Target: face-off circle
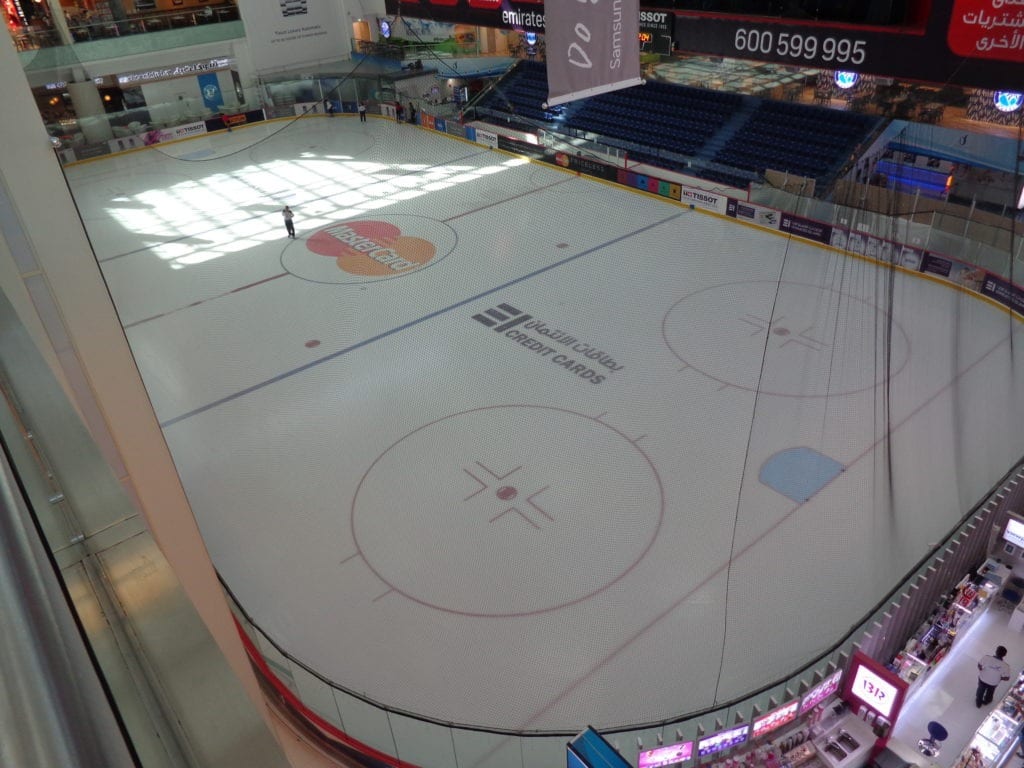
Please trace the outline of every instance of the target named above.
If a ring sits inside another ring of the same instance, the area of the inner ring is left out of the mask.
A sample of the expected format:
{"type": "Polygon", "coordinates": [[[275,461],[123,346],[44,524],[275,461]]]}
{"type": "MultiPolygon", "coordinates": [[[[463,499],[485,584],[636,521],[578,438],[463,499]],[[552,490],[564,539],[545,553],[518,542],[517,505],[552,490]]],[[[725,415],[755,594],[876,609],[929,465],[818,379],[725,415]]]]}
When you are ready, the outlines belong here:
{"type": "Polygon", "coordinates": [[[845,395],[869,389],[898,374],[909,360],[909,342],[902,328],[881,308],[871,302],[839,291],[817,285],[765,280],[732,282],[706,288],[685,296],[670,308],[663,320],[663,334],[666,344],[682,362],[722,384],[770,395],[814,397],[845,395]]]}
{"type": "Polygon", "coordinates": [[[303,242],[292,243],[282,254],[282,266],[293,275],[313,282],[343,284],[372,282],[398,277],[418,271],[442,259],[453,251],[457,242],[456,232],[445,223],[429,218],[410,215],[353,219],[336,222],[315,232],[303,242]]]}
{"type": "Polygon", "coordinates": [[[454,414],[420,427],[396,442],[376,459],[360,481],[351,505],[352,536],[365,563],[387,586],[414,601],[443,611],[476,616],[517,616],[553,610],[590,597],[620,579],[645,556],[660,528],[664,507],[661,481],[653,464],[632,439],[602,421],[574,412],[545,406],[511,405],[476,409],[454,414]]]}

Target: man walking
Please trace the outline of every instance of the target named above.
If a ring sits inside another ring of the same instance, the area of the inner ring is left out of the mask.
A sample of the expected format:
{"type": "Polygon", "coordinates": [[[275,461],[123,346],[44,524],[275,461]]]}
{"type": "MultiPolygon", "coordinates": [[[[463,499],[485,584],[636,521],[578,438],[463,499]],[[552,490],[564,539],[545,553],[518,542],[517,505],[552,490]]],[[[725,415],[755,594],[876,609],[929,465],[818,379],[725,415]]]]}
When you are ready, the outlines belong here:
{"type": "Polygon", "coordinates": [[[282,212],[287,232],[289,238],[295,239],[295,230],[293,220],[293,211],[286,205],[282,212]]]}
{"type": "Polygon", "coordinates": [[[976,695],[976,707],[979,708],[992,702],[996,687],[1002,682],[1010,679],[1010,667],[1004,660],[1008,650],[1002,646],[997,646],[994,656],[986,655],[978,661],[977,666],[979,674],[976,695]]]}

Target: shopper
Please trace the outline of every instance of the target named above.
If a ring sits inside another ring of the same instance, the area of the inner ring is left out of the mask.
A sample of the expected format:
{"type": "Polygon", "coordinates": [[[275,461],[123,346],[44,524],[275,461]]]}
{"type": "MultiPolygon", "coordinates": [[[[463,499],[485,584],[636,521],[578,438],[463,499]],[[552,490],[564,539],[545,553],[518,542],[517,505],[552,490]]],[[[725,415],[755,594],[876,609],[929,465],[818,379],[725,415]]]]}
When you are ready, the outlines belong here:
{"type": "Polygon", "coordinates": [[[360,101],[357,108],[359,116],[360,122],[366,123],[366,117],[367,109],[365,101],[360,101]]]}
{"type": "Polygon", "coordinates": [[[979,674],[976,695],[976,708],[992,703],[995,690],[999,683],[1010,679],[1010,667],[1004,660],[1008,650],[1002,646],[997,646],[994,656],[986,655],[978,661],[977,666],[979,674]]]}
{"type": "Polygon", "coordinates": [[[294,215],[291,209],[286,205],[282,212],[287,232],[289,238],[295,239],[295,230],[293,220],[294,215]]]}

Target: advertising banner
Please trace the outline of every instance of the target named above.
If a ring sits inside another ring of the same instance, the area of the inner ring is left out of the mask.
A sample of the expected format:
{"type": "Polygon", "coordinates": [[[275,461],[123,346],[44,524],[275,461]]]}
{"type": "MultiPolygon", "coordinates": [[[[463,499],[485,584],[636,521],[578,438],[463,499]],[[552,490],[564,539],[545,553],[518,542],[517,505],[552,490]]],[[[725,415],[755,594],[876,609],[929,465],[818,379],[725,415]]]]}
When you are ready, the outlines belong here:
{"type": "Polygon", "coordinates": [[[432,0],[414,5],[400,0],[385,0],[385,11],[390,16],[401,16],[428,19],[434,22],[446,22],[540,33],[545,33],[545,12],[542,0],[432,0]]]}
{"type": "Polygon", "coordinates": [[[825,244],[831,244],[832,226],[786,213],[781,213],[780,231],[785,232],[806,239],[825,244]]]}
{"type": "Polygon", "coordinates": [[[194,122],[169,128],[155,129],[146,132],[139,137],[146,146],[173,140],[185,138],[206,133],[206,122],[194,122]]]}
{"type": "Polygon", "coordinates": [[[492,148],[498,148],[498,137],[496,133],[477,127],[474,129],[476,142],[492,148]]]}
{"type": "MultiPolygon", "coordinates": [[[[728,2],[687,3],[710,12],[643,9],[638,29],[631,32],[644,42],[644,52],[664,49],[663,27],[671,26],[674,46],[680,52],[775,62],[790,66],[855,71],[859,73],[1002,90],[1021,90],[1013,85],[1024,81],[1024,29],[1020,6],[1011,0],[929,0],[927,19],[910,22],[916,26],[829,23],[775,16],[771,18],[729,13],[728,2]],[[672,18],[662,21],[653,17],[665,11],[672,18]]],[[[423,0],[416,3],[385,0],[387,14],[540,33],[553,26],[552,11],[579,4],[567,1],[551,0],[546,4],[533,0],[423,0]]],[[[549,32],[547,51],[551,56],[552,42],[549,32]]],[[[571,23],[566,33],[575,33],[571,23]]]]}
{"type": "Polygon", "coordinates": [[[590,0],[590,2],[552,2],[546,5],[546,57],[549,95],[546,103],[552,106],[640,84],[639,37],[639,0],[590,0]]]}
{"type": "Polygon", "coordinates": [[[1022,43],[1024,28],[1014,24],[1024,18],[1005,0],[932,0],[929,14],[923,26],[913,29],[869,25],[811,24],[798,20],[683,11],[676,15],[675,34],[677,49],[683,52],[776,62],[789,65],[855,71],[860,73],[1005,90],[1012,83],[1024,82],[1024,49],[1022,43]],[[980,16],[981,6],[1000,10],[980,16]]]}
{"type": "Polygon", "coordinates": [[[733,198],[727,198],[726,216],[750,222],[769,229],[778,230],[780,225],[781,215],[777,210],[733,198]]]}
{"type": "Polygon", "coordinates": [[[716,194],[702,189],[683,186],[681,189],[681,201],[685,203],[689,203],[695,206],[710,210],[723,214],[727,213],[728,198],[722,195],[716,194]]]}
{"type": "Polygon", "coordinates": [[[687,762],[691,759],[693,750],[693,741],[679,743],[639,752],[638,757],[638,768],[666,768],[672,765],[687,762]]]}
{"type": "MultiPolygon", "coordinates": [[[[616,169],[617,181],[622,185],[645,191],[678,201],[682,198],[683,188],[678,183],[663,181],[648,174],[634,172],[623,169],[616,169]]],[[[691,201],[697,206],[697,202],[691,201]]]]}
{"type": "Polygon", "coordinates": [[[255,122],[259,122],[265,120],[265,115],[261,108],[243,113],[219,116],[205,120],[204,124],[206,131],[215,131],[255,122]]]}
{"type": "Polygon", "coordinates": [[[1024,314],[1024,289],[993,275],[987,275],[981,284],[980,291],[983,295],[991,298],[1003,304],[1018,314],[1024,314]]]}
{"type": "Polygon", "coordinates": [[[543,159],[544,153],[544,149],[537,145],[531,144],[508,137],[500,135],[497,138],[497,144],[498,148],[512,153],[535,159],[543,159]]]}
{"type": "Polygon", "coordinates": [[[641,10],[639,14],[639,35],[640,49],[642,53],[655,53],[663,55],[670,55],[673,47],[675,14],[669,11],[641,10]]]}
{"type": "Polygon", "coordinates": [[[930,253],[926,253],[921,263],[920,271],[945,277],[949,277],[953,266],[953,260],[930,253]]]}
{"type": "Polygon", "coordinates": [[[351,21],[342,17],[343,4],[324,0],[249,0],[238,5],[249,43],[248,47],[255,69],[260,72],[290,68],[298,65],[338,59],[341,51],[350,51],[351,21]]]}
{"type": "Polygon", "coordinates": [[[223,94],[220,87],[216,72],[197,75],[198,84],[204,105],[208,109],[216,111],[224,102],[223,94]]]}
{"type": "Polygon", "coordinates": [[[617,181],[619,169],[615,166],[578,155],[574,155],[566,152],[558,151],[553,154],[546,156],[545,160],[561,167],[589,176],[609,181],[617,181]]]}
{"type": "MultiPolygon", "coordinates": [[[[921,254],[919,270],[924,273],[940,276],[958,285],[977,291],[982,292],[983,284],[989,279],[989,275],[983,268],[961,262],[929,252],[925,252],[921,254]]],[[[904,251],[909,250],[905,246],[904,251]]],[[[904,265],[910,267],[909,263],[904,265]]]]}
{"type": "Polygon", "coordinates": [[[1009,62],[1024,63],[1024,7],[1002,0],[955,0],[953,11],[948,30],[948,41],[950,49],[958,55],[965,57],[975,57],[1009,62]]]}

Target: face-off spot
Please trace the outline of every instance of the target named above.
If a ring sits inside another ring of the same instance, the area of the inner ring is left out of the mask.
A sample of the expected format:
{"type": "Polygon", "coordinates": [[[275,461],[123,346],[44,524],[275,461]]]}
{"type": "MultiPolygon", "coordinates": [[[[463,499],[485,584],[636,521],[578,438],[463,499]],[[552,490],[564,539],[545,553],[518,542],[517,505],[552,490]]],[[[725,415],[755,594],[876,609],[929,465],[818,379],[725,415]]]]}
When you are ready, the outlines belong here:
{"type": "Polygon", "coordinates": [[[660,478],[646,454],[627,436],[600,420],[575,412],[544,406],[515,405],[487,407],[455,414],[423,426],[401,438],[378,457],[364,475],[353,500],[351,522],[354,539],[366,564],[387,586],[414,601],[448,612],[482,616],[515,616],[553,610],[593,596],[627,574],[646,553],[661,525],[664,503],[660,478]],[[581,444],[591,446],[584,457],[578,449],[581,444]]]}
{"type": "Polygon", "coordinates": [[[663,338],[673,353],[689,367],[722,384],[769,395],[815,397],[842,395],[869,389],[898,374],[909,360],[910,346],[904,331],[880,306],[850,294],[817,285],[764,280],[723,283],[691,293],[675,303],[663,317],[663,338]],[[891,327],[891,339],[885,336],[891,327]]]}

